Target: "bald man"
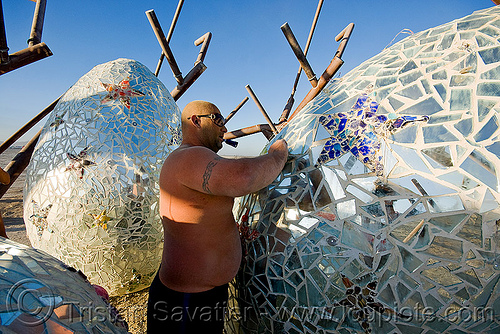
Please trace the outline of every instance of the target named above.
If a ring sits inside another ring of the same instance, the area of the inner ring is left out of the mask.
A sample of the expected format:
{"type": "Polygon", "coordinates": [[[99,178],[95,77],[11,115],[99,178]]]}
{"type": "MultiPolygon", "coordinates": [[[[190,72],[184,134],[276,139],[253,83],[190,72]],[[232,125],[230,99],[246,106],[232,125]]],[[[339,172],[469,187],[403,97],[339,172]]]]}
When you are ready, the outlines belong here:
{"type": "Polygon", "coordinates": [[[239,268],[242,256],[238,228],[232,213],[234,198],[258,191],[269,184],[279,175],[287,159],[288,149],[285,140],[278,140],[270,146],[267,154],[255,158],[225,159],[216,154],[222,147],[224,133],[227,131],[224,118],[216,106],[206,101],[194,101],[186,105],[182,113],[182,131],[183,137],[181,145],[169,155],[164,164],[160,176],[160,212],[164,229],[164,246],[161,266],[150,288],[148,307],[148,333],[222,333],[223,327],[224,310],[228,296],[228,284],[235,276],[239,268]]]}

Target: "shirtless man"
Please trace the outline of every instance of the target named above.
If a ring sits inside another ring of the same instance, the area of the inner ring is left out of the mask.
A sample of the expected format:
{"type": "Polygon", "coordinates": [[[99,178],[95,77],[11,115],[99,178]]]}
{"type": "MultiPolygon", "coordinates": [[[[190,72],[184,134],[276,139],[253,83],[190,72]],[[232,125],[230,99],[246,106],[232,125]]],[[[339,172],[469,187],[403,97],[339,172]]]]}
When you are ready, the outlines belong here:
{"type": "Polygon", "coordinates": [[[182,111],[182,127],[183,139],[181,145],[169,155],[164,164],[160,176],[160,209],[164,230],[164,247],[161,267],[150,288],[148,307],[148,333],[222,333],[224,312],[228,296],[228,284],[235,276],[239,268],[242,255],[238,228],[232,213],[234,198],[258,191],[272,182],[279,175],[288,157],[287,145],[284,140],[278,140],[270,146],[268,154],[253,158],[225,159],[216,154],[222,147],[223,137],[225,132],[224,119],[215,105],[202,101],[192,101],[182,111]]]}

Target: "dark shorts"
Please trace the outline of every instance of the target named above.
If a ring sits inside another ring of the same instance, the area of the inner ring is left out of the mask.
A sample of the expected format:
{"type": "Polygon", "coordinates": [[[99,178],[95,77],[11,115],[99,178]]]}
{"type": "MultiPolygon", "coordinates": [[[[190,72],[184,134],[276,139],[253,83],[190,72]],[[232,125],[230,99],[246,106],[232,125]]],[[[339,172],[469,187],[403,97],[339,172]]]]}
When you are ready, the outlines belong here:
{"type": "Polygon", "coordinates": [[[147,314],[147,334],[164,333],[215,333],[219,334],[223,332],[224,324],[224,316],[226,309],[228,297],[228,284],[216,287],[210,290],[198,293],[185,293],[172,290],[161,283],[158,272],[150,287],[149,294],[147,314]]]}

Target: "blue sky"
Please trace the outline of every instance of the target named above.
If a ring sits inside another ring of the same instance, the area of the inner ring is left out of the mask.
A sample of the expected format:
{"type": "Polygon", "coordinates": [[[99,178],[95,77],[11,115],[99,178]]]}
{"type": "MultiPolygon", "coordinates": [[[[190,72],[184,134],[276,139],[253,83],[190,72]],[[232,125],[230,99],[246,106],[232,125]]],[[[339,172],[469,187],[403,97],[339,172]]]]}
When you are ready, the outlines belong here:
{"type": "MultiPolygon", "coordinates": [[[[225,116],[248,95],[244,85],[250,85],[273,120],[278,119],[289,96],[299,65],[279,27],[287,21],[303,49],[317,5],[317,0],[299,0],[205,1],[185,0],[171,43],[171,48],[183,75],[187,74],[193,65],[199,50],[192,42],[209,30],[213,35],[204,63],[208,68],[197,81],[177,103],[181,109],[190,101],[199,99],[214,102],[225,116]]],[[[53,56],[0,76],[0,141],[4,141],[23,125],[47,106],[94,66],[118,58],[134,59],[144,64],[154,72],[161,50],[145,14],[148,9],[154,9],[166,35],[177,5],[177,0],[136,1],[128,0],[115,1],[95,0],[80,1],[48,0],[42,39],[53,52],[53,56]]],[[[343,57],[344,63],[340,75],[345,74],[355,67],[383,50],[403,28],[417,32],[442,24],[494,5],[491,0],[422,0],[418,1],[372,0],[325,0],[309,52],[308,59],[318,77],[328,65],[338,46],[334,38],[350,21],[356,25],[343,57]]],[[[3,0],[3,8],[8,44],[11,54],[27,46],[35,4],[27,0],[3,0]]],[[[228,124],[229,131],[266,122],[251,99],[250,100],[228,124]]],[[[266,142],[262,134],[239,139],[239,148],[226,147],[219,153],[227,155],[257,155],[266,142]]],[[[166,61],[158,77],[170,91],[177,85],[166,61]]],[[[295,96],[297,105],[311,87],[303,73],[295,96]]],[[[28,141],[42,125],[43,121],[20,140],[28,141]]],[[[408,36],[402,33],[396,41],[408,36]]]]}

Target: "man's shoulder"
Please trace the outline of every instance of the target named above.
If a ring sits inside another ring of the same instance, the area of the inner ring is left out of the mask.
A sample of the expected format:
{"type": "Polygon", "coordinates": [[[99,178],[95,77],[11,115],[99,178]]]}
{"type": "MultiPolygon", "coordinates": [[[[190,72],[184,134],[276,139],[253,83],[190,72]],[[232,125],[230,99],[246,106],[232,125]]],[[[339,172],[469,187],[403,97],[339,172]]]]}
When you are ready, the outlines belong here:
{"type": "Polygon", "coordinates": [[[175,150],[167,157],[166,162],[173,163],[177,165],[182,164],[188,164],[187,166],[194,163],[198,163],[205,160],[211,160],[215,158],[219,157],[216,153],[209,149],[205,147],[201,146],[187,146],[183,147],[180,147],[175,150]]]}
{"type": "Polygon", "coordinates": [[[177,158],[181,158],[194,156],[198,157],[205,156],[217,156],[217,154],[211,150],[203,146],[186,146],[182,147],[182,146],[172,152],[169,157],[177,158]]]}

